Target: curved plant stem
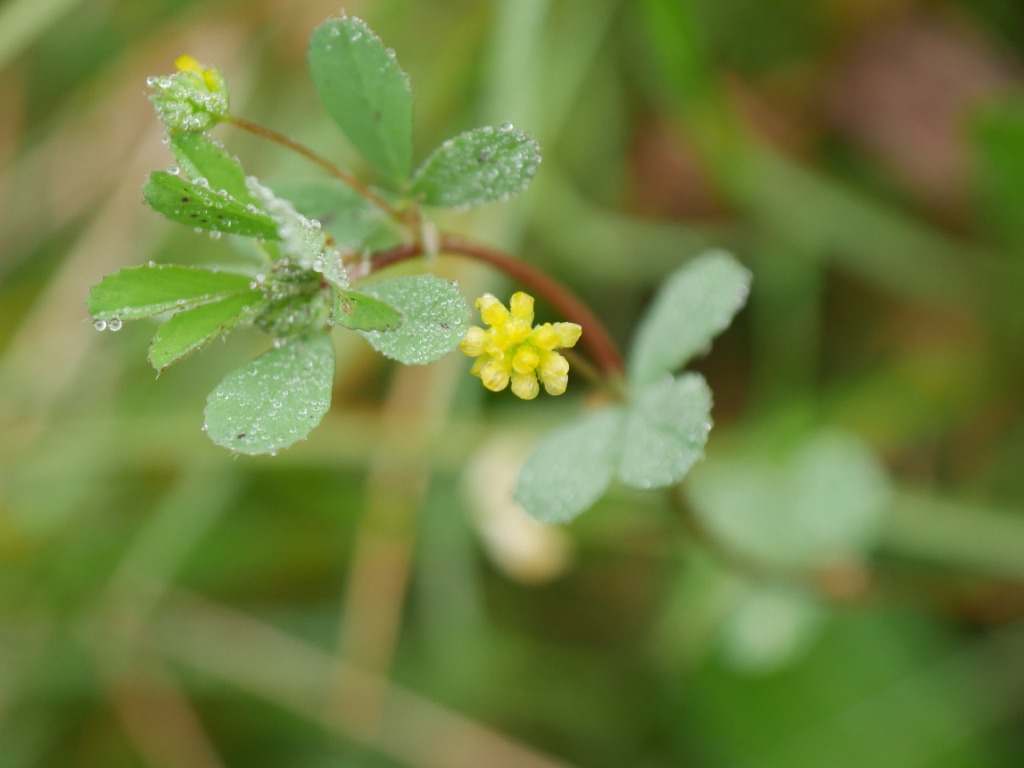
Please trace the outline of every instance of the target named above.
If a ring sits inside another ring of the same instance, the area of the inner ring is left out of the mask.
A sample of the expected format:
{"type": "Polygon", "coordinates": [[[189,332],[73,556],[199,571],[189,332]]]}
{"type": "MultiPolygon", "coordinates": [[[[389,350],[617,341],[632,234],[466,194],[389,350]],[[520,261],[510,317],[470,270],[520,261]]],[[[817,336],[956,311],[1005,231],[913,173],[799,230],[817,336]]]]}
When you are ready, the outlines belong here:
{"type": "Polygon", "coordinates": [[[229,115],[224,119],[239,128],[285,147],[301,155],[320,167],[331,175],[349,186],[366,199],[398,220],[402,221],[402,213],[349,173],[307,147],[275,131],[240,117],[229,115]]]}
{"type": "MultiPolygon", "coordinates": [[[[580,342],[600,372],[606,377],[613,380],[621,378],[625,367],[617,346],[602,322],[585,303],[563,285],[531,264],[489,247],[442,232],[438,240],[439,252],[470,258],[490,265],[527,287],[568,321],[578,323],[584,330],[580,342]]],[[[424,255],[426,251],[421,243],[409,243],[372,255],[369,271],[373,272],[389,265],[424,255]]]]}
{"type": "MultiPolygon", "coordinates": [[[[563,285],[532,265],[495,249],[453,235],[441,233],[437,241],[438,251],[474,259],[493,266],[518,282],[528,287],[567,320],[579,324],[584,330],[580,343],[600,372],[612,383],[622,379],[624,364],[620,352],[604,325],[585,303],[563,285]]],[[[350,174],[307,147],[273,130],[230,114],[224,119],[237,127],[278,144],[298,153],[346,184],[401,223],[409,224],[417,216],[415,206],[404,212],[397,209],[350,174]]],[[[421,241],[404,244],[376,254],[371,258],[367,274],[394,263],[425,255],[426,249],[421,241]]]]}

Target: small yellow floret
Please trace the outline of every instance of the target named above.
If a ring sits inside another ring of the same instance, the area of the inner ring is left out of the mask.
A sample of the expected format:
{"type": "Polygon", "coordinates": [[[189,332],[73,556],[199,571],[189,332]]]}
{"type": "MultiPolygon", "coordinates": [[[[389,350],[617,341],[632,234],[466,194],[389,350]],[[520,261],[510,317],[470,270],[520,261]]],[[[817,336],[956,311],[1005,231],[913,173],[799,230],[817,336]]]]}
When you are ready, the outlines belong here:
{"type": "Polygon", "coordinates": [[[481,369],[479,375],[485,387],[490,390],[496,392],[501,391],[507,387],[510,379],[510,372],[508,367],[501,361],[492,359],[484,364],[481,369]]]}
{"type": "Polygon", "coordinates": [[[472,326],[468,330],[464,339],[460,344],[460,348],[467,356],[476,357],[483,353],[487,339],[487,334],[481,327],[472,326]]]}
{"type": "Polygon", "coordinates": [[[181,71],[187,71],[202,75],[203,68],[199,61],[191,55],[184,54],[175,59],[174,64],[177,69],[181,71]]]}
{"type": "Polygon", "coordinates": [[[512,295],[509,309],[491,293],[482,296],[475,302],[488,329],[471,326],[460,346],[465,355],[476,358],[470,372],[479,377],[486,388],[497,393],[511,385],[512,393],[524,400],[536,398],[543,383],[545,391],[552,395],[562,394],[567,387],[569,363],[556,349],[573,347],[583,331],[576,323],[547,323],[533,327],[534,313],[534,298],[523,291],[512,295]]]}

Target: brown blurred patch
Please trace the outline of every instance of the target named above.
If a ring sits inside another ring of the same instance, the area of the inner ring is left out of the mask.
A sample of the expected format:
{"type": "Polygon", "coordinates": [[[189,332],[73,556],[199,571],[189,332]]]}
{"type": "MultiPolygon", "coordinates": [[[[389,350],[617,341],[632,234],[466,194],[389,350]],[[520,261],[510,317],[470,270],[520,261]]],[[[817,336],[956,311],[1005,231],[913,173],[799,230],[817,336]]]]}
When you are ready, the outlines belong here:
{"type": "Polygon", "coordinates": [[[700,160],[699,151],[682,132],[664,120],[648,119],[637,129],[630,151],[630,201],[644,213],[661,217],[684,219],[701,219],[721,217],[726,213],[726,205],[714,188],[713,179],[700,160]]]}
{"type": "Polygon", "coordinates": [[[823,96],[824,115],[835,131],[879,160],[907,191],[931,207],[951,216],[963,205],[969,172],[969,157],[963,126],[973,108],[1014,85],[1010,63],[979,31],[962,18],[916,12],[871,28],[840,57],[823,96]]]}

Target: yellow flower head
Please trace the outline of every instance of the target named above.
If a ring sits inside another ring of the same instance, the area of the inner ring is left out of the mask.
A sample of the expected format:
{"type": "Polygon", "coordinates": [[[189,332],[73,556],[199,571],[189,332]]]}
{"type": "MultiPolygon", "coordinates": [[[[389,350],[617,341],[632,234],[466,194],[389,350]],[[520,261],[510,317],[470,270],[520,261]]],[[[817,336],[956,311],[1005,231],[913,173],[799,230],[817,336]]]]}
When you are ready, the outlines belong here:
{"type": "Polygon", "coordinates": [[[218,70],[205,67],[191,55],[181,55],[174,62],[178,71],[171,75],[148,78],[147,83],[155,91],[150,97],[162,122],[171,130],[203,131],[220,121],[228,114],[229,100],[226,83],[218,70]]]}
{"type": "Polygon", "coordinates": [[[471,325],[460,347],[465,354],[476,359],[471,369],[472,374],[479,377],[486,388],[495,392],[503,390],[511,384],[513,394],[528,401],[538,396],[541,383],[548,394],[559,395],[565,391],[568,380],[569,363],[556,349],[574,347],[583,330],[575,323],[546,323],[534,326],[534,298],[523,292],[517,292],[511,298],[508,309],[492,294],[482,295],[476,303],[487,329],[471,325]]]}

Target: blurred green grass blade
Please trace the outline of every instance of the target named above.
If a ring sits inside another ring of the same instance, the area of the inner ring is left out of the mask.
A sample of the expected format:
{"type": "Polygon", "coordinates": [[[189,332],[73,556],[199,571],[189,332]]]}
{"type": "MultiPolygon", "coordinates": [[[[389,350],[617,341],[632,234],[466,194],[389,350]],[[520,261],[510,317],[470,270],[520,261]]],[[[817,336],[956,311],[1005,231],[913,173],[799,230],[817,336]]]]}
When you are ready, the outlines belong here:
{"type": "Polygon", "coordinates": [[[690,3],[673,0],[644,0],[642,6],[652,50],[664,84],[671,90],[674,99],[680,106],[704,109],[716,99],[711,68],[708,63],[704,42],[690,3]]]}
{"type": "Polygon", "coordinates": [[[967,572],[1011,579],[1024,584],[1024,520],[1019,511],[995,511],[985,506],[944,498],[918,491],[904,490],[897,494],[889,514],[885,517],[880,534],[880,545],[890,552],[925,560],[940,566],[963,569],[967,572]]]}
{"type": "Polygon", "coordinates": [[[8,63],[30,45],[62,16],[76,6],[80,0],[8,0],[6,4],[0,8],[0,69],[4,68],[8,63]]]}
{"type": "Polygon", "coordinates": [[[154,171],[143,188],[144,201],[155,210],[171,220],[197,228],[230,234],[275,240],[279,240],[278,225],[270,216],[233,198],[228,195],[186,180],[165,171],[154,171]]]}
{"type": "Polygon", "coordinates": [[[525,189],[534,175],[540,162],[540,147],[529,135],[518,131],[507,124],[496,130],[488,126],[467,131],[446,141],[431,154],[417,172],[411,189],[426,205],[462,208],[473,207],[506,200],[525,189]]]}
{"type": "Polygon", "coordinates": [[[413,104],[410,86],[394,55],[362,20],[353,17],[328,21],[316,29],[310,41],[308,55],[311,75],[318,97],[328,114],[342,130],[356,149],[389,180],[402,185],[408,180],[412,161],[412,126],[413,104]]]}
{"type": "Polygon", "coordinates": [[[89,313],[95,318],[103,320],[117,319],[126,320],[140,319],[171,310],[215,301],[229,294],[249,290],[252,278],[241,274],[200,268],[174,265],[148,265],[122,270],[106,277],[92,288],[88,300],[89,313]]]}
{"type": "Polygon", "coordinates": [[[734,163],[728,180],[734,195],[756,220],[778,235],[791,239],[801,251],[831,260],[846,271],[885,288],[896,296],[968,308],[982,301],[984,268],[991,257],[980,249],[958,243],[945,234],[834,179],[803,166],[770,149],[752,144],[743,154],[743,161],[734,163]]]}
{"type": "Polygon", "coordinates": [[[383,355],[408,365],[423,365],[438,359],[452,350],[464,338],[468,325],[468,311],[465,300],[458,288],[447,280],[431,275],[416,275],[382,281],[365,287],[365,292],[381,300],[401,313],[403,321],[399,329],[388,331],[358,331],[372,346],[383,355]]]}
{"type": "Polygon", "coordinates": [[[148,359],[154,368],[161,371],[229,330],[245,318],[248,310],[256,306],[263,298],[262,292],[257,290],[247,290],[220,300],[179,312],[162,324],[153,337],[149,348],[148,359]]]}
{"type": "Polygon", "coordinates": [[[1020,215],[1024,207],[1024,186],[1020,183],[1024,176],[1024,105],[1017,103],[993,105],[976,116],[971,126],[971,136],[974,152],[979,161],[978,180],[981,202],[979,214],[983,221],[995,229],[1000,236],[1019,250],[1024,250],[1024,218],[1020,215]]]}
{"type": "Polygon", "coordinates": [[[228,375],[209,395],[205,414],[205,430],[212,441],[232,451],[249,454],[272,454],[305,438],[320,422],[330,406],[335,364],[333,345],[329,333],[317,332],[290,341],[270,350],[228,375]]]}

